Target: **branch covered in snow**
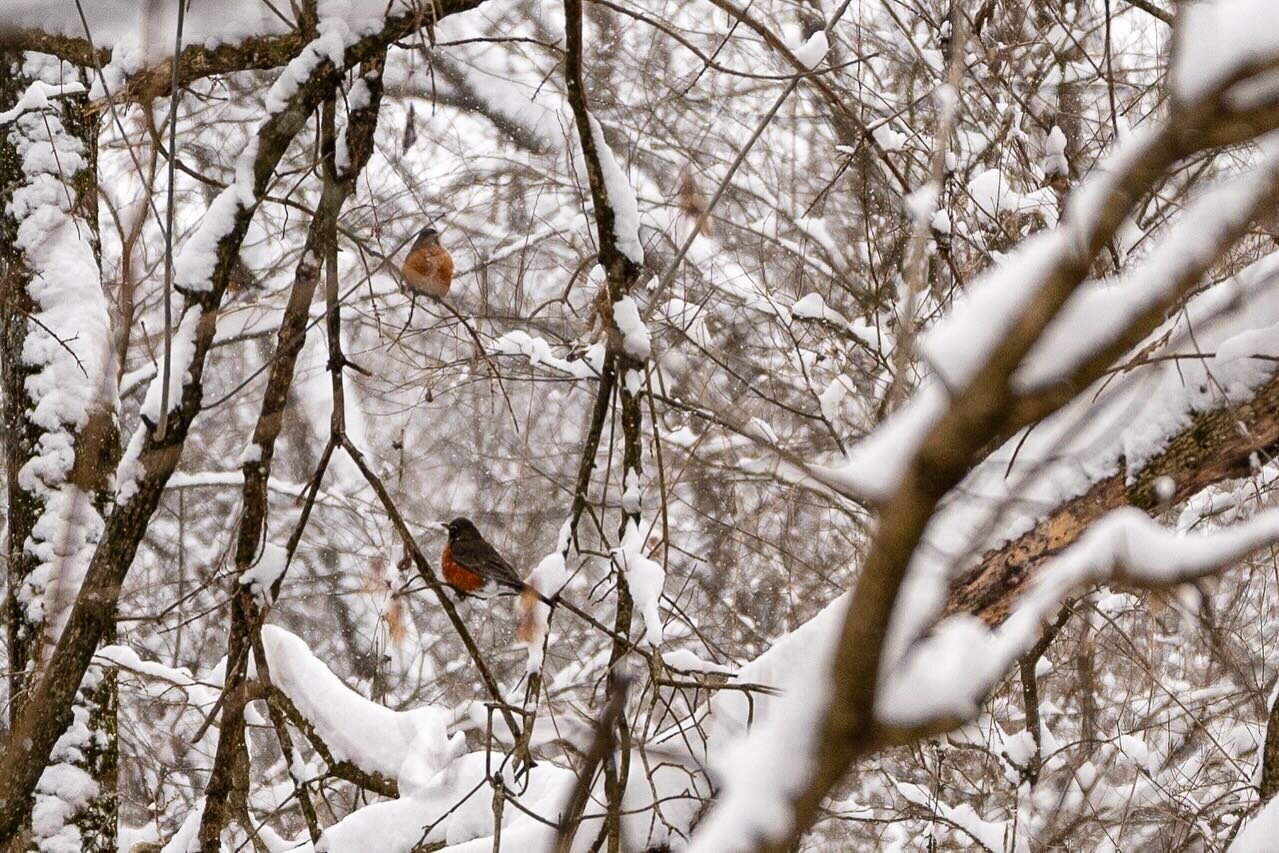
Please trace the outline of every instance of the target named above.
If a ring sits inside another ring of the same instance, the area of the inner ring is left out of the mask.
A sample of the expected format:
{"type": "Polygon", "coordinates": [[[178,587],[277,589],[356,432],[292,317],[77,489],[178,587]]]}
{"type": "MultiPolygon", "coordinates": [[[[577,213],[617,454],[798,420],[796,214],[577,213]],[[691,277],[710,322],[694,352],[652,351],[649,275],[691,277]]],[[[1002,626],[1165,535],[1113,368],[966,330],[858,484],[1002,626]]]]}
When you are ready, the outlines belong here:
{"type": "MultiPolygon", "coordinates": [[[[717,836],[718,849],[731,849],[758,835],[769,839],[762,849],[786,849],[817,814],[823,798],[855,758],[878,747],[875,711],[884,675],[913,639],[912,630],[891,624],[919,625],[919,603],[901,592],[943,497],[962,480],[993,441],[1003,441],[1031,420],[1031,409],[1017,407],[1016,372],[1085,282],[1094,259],[1115,234],[1143,195],[1176,163],[1198,150],[1250,137],[1279,126],[1279,95],[1269,92],[1240,104],[1214,89],[1191,101],[1178,101],[1171,116],[1156,130],[1136,137],[1075,191],[1060,226],[1033,238],[995,274],[973,285],[967,298],[925,339],[925,350],[944,385],[926,387],[920,397],[868,439],[845,472],[864,486],[878,480],[877,496],[882,499],[878,529],[843,618],[834,654],[831,692],[816,699],[820,734],[796,761],[808,764],[800,788],[770,788],[766,797],[780,809],[760,810],[761,818],[741,820],[729,836],[717,836]],[[867,478],[858,466],[876,467],[867,478]]],[[[1203,256],[1193,251],[1178,265],[1173,289],[1110,331],[1106,344],[1123,348],[1155,327],[1162,311],[1176,305],[1216,256],[1239,236],[1256,205],[1250,203],[1238,218],[1214,205],[1207,214],[1220,224],[1209,231],[1203,256]]],[[[1101,377],[1109,364],[1087,359],[1072,376],[1078,389],[1101,377]]],[[[1062,407],[1069,398],[1052,397],[1032,412],[1043,418],[1062,407]]],[[[1262,168],[1260,183],[1269,188],[1274,182],[1273,165],[1262,168]]],[[[817,720],[804,718],[795,725],[812,726],[817,720]]],[[[1114,353],[1093,341],[1084,346],[1114,353]]],[[[731,795],[721,808],[733,808],[731,795]]]]}

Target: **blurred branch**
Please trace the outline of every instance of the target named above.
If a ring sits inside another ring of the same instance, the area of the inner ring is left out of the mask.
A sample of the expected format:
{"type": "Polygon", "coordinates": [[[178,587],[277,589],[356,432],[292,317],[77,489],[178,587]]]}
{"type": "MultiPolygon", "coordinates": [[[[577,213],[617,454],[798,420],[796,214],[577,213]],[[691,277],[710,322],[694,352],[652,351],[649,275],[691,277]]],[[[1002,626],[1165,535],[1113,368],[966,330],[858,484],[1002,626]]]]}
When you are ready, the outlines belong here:
{"type": "Polygon", "coordinates": [[[1174,14],[1160,9],[1148,0],[1124,0],[1131,6],[1147,13],[1171,27],[1174,23],[1174,14]]]}
{"type": "Polygon", "coordinates": [[[628,687],[626,680],[618,678],[614,681],[596,726],[594,737],[576,774],[577,780],[564,812],[555,846],[556,853],[570,853],[586,807],[589,801],[597,772],[616,747],[615,731],[618,723],[624,716],[628,687]]]}
{"type": "MultiPolygon", "coordinates": [[[[941,500],[977,462],[988,447],[1027,424],[1017,414],[1012,376],[1088,275],[1093,262],[1139,202],[1176,162],[1204,148],[1253,137],[1279,125],[1279,101],[1259,99],[1238,110],[1228,94],[1233,87],[1274,62],[1267,58],[1245,68],[1194,102],[1177,102],[1167,122],[1116,159],[1112,171],[1098,175],[1092,191],[1105,193],[1093,206],[1074,205],[1059,228],[1070,235],[1044,263],[1027,271],[1026,286],[1031,295],[1011,320],[1006,333],[959,388],[951,389],[948,406],[916,449],[880,513],[877,532],[848,605],[838,637],[832,669],[832,695],[812,759],[815,768],[803,792],[794,799],[794,824],[789,832],[760,846],[760,850],[786,851],[817,816],[821,802],[854,760],[881,746],[873,711],[881,679],[882,651],[907,569],[941,500]]],[[[1072,372],[1072,380],[1089,384],[1109,367],[1090,359],[1072,372]]],[[[1155,314],[1154,309],[1118,330],[1111,340],[1121,342],[1138,335],[1155,314]]],[[[1235,222],[1224,217],[1223,236],[1214,256],[1240,235],[1235,222]]],[[[1165,311],[1185,296],[1181,287],[1164,290],[1158,310],[1165,311]]],[[[1047,403],[1041,417],[1065,404],[1065,398],[1047,403]]],[[[1201,260],[1189,262],[1187,276],[1200,269],[1201,260]]]]}

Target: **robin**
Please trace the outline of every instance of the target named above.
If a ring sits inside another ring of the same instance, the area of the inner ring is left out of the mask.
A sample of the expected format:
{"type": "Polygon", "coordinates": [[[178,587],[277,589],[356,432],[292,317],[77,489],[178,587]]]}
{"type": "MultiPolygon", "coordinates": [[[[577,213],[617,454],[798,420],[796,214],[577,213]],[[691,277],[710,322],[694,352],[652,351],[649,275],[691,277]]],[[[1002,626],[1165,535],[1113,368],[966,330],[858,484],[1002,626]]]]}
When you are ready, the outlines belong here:
{"type": "Polygon", "coordinates": [[[443,575],[447,583],[459,592],[482,598],[503,594],[516,594],[526,585],[508,562],[486,541],[472,522],[463,516],[442,525],[448,530],[448,541],[445,545],[441,559],[443,575]]]}
{"type": "Polygon", "coordinates": [[[440,244],[438,230],[431,225],[421,231],[405,259],[401,271],[405,281],[413,292],[439,299],[444,297],[449,291],[453,274],[453,261],[449,251],[440,244]]]}
{"type": "Polygon", "coordinates": [[[487,541],[468,518],[459,517],[441,526],[449,533],[441,557],[442,572],[446,582],[461,594],[484,599],[499,595],[519,595],[518,608],[520,619],[518,634],[520,639],[527,642],[533,635],[534,606],[541,597],[533,587],[523,581],[515,570],[487,541]]]}

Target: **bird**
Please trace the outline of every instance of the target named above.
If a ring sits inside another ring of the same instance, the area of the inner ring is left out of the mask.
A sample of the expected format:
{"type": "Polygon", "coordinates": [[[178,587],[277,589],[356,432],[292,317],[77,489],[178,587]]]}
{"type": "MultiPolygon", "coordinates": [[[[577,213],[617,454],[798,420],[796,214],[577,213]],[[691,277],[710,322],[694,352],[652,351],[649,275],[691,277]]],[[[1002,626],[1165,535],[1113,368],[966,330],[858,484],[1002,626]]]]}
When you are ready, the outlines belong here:
{"type": "Polygon", "coordinates": [[[441,568],[446,583],[463,596],[485,599],[501,595],[518,595],[517,608],[520,617],[517,635],[522,642],[531,642],[535,635],[535,606],[541,598],[538,592],[521,578],[514,568],[487,542],[471,520],[465,517],[459,517],[442,525],[449,535],[441,556],[441,568]]]}
{"type": "Polygon", "coordinates": [[[467,595],[483,598],[520,592],[525,586],[524,582],[507,561],[485,539],[471,520],[464,517],[458,517],[443,525],[449,535],[440,560],[445,581],[457,591],[467,595]]]}
{"type": "Polygon", "coordinates": [[[420,233],[406,257],[401,269],[402,276],[411,290],[417,293],[440,299],[447,295],[452,281],[454,265],[450,252],[440,243],[438,230],[432,226],[427,226],[420,233]]]}

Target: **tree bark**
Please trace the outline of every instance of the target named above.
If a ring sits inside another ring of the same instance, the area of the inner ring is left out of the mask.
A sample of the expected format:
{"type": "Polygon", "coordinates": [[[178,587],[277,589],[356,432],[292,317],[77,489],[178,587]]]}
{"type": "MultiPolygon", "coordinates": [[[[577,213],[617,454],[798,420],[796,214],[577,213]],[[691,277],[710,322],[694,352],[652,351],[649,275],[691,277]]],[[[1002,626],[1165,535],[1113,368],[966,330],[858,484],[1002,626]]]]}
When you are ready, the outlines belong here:
{"type": "MultiPolygon", "coordinates": [[[[63,97],[44,115],[19,117],[0,134],[0,301],[3,305],[0,360],[8,503],[8,566],[6,598],[12,721],[23,711],[31,678],[37,677],[59,632],[60,602],[79,593],[74,586],[82,554],[73,547],[79,535],[89,536],[109,504],[109,476],[119,456],[119,436],[113,403],[114,396],[100,380],[113,377],[110,349],[96,353],[75,344],[79,328],[56,328],[39,319],[42,306],[30,289],[42,275],[26,254],[13,204],[17,192],[51,176],[45,169],[23,164],[21,146],[46,144],[67,153],[66,172],[60,158],[57,165],[70,226],[51,224],[50,240],[68,240],[71,232],[99,269],[97,170],[98,115],[88,110],[85,95],[63,97]],[[59,423],[56,428],[34,419],[38,403],[27,385],[59,359],[79,362],[83,378],[90,403],[85,424],[59,423]],[[40,459],[63,440],[74,448],[74,460],[65,471],[40,459]],[[65,350],[39,356],[40,339],[55,338],[65,350]],[[83,534],[70,531],[70,526],[84,526],[83,534]],[[25,354],[34,335],[36,348],[25,354]],[[74,157],[80,166],[71,172],[74,157]]],[[[118,696],[115,672],[94,667],[75,680],[73,715],[81,721],[74,743],[68,743],[56,760],[65,768],[54,776],[42,777],[36,802],[47,801],[53,818],[41,822],[35,844],[53,832],[88,851],[114,851],[117,841],[118,696]],[[92,795],[76,793],[58,782],[69,777],[92,782],[92,795]]],[[[0,110],[11,106],[36,78],[24,73],[21,55],[0,55],[0,110]]],[[[114,636],[114,626],[107,626],[105,636],[114,636]]]]}

